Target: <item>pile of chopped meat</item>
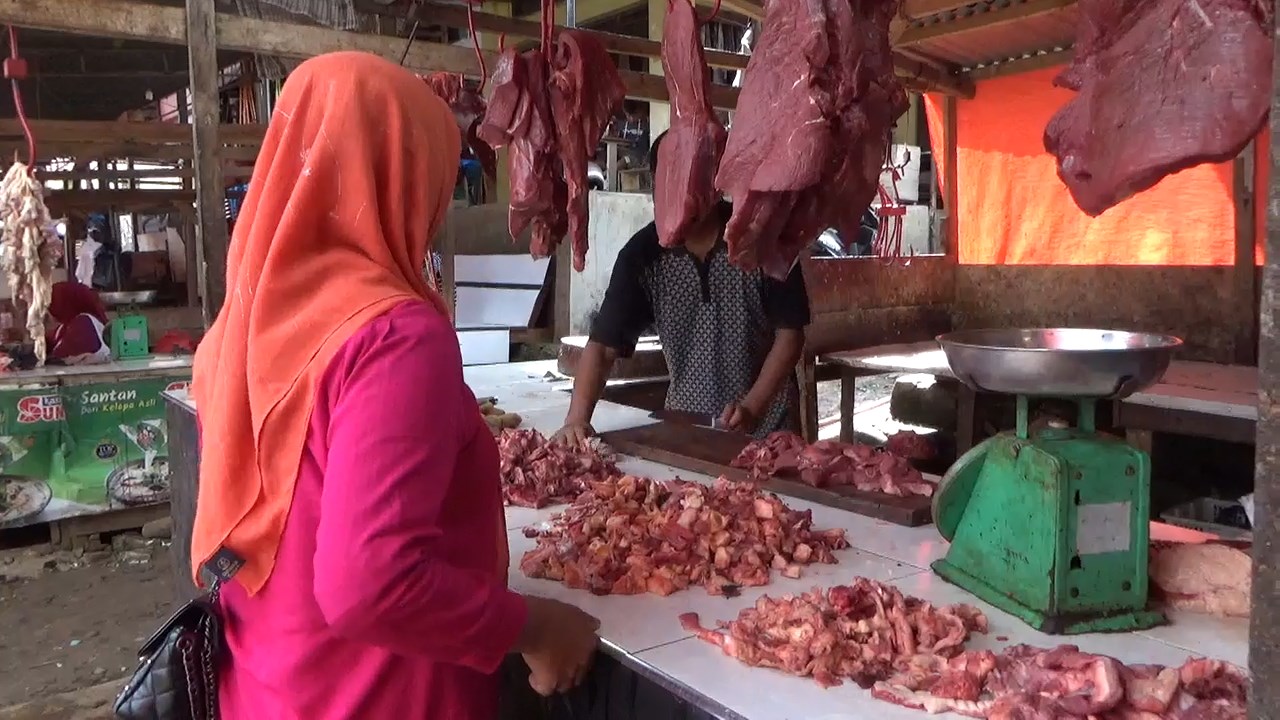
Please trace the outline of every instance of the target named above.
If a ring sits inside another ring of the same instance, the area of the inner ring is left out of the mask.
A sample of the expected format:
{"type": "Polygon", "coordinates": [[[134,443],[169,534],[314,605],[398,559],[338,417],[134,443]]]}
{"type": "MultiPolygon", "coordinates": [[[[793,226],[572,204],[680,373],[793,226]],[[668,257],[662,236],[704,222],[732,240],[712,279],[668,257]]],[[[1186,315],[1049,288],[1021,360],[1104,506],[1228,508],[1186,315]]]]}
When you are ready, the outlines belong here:
{"type": "Polygon", "coordinates": [[[887,452],[914,461],[926,461],[934,459],[937,455],[937,449],[931,437],[907,430],[895,433],[887,437],[884,447],[887,452]]]}
{"type": "Polygon", "coordinates": [[[535,257],[549,257],[566,232],[572,237],[575,270],[584,270],[588,239],[588,160],[593,156],[610,120],[620,107],[626,92],[614,63],[599,40],[584,31],[563,30],[552,43],[547,36],[541,48],[520,53],[507,49],[499,58],[492,77],[493,92],[483,118],[476,131],[479,138],[496,148],[510,145],[510,183],[509,230],[514,240],[532,225],[531,253],[535,257]]]}
{"type": "Polygon", "coordinates": [[[937,485],[925,479],[904,457],[868,445],[828,440],[808,444],[798,435],[783,430],[748,444],[732,462],[733,467],[749,470],[753,480],[760,481],[771,477],[796,478],[809,485],[820,488],[851,486],[860,490],[896,496],[932,496],[937,485]]]}
{"type": "Polygon", "coordinates": [[[1249,679],[1242,669],[1222,661],[1191,658],[1179,668],[1150,665],[1126,665],[1110,657],[1082,652],[1074,645],[1046,649],[1017,644],[997,655],[989,651],[968,651],[949,659],[924,655],[898,662],[896,675],[874,686],[872,696],[885,701],[931,713],[949,712],[992,720],[1068,720],[1075,718],[1110,720],[1245,720],[1249,679]]]}
{"type": "Polygon", "coordinates": [[[592,481],[602,480],[620,474],[608,448],[597,440],[585,445],[573,446],[550,441],[534,429],[506,429],[499,435],[500,470],[504,499],[510,505],[533,508],[569,502],[585,490],[592,481]]]}
{"type": "Polygon", "coordinates": [[[54,267],[62,255],[63,247],[43,199],[42,185],[31,173],[27,165],[14,161],[0,184],[0,221],[4,225],[0,237],[0,264],[27,333],[29,341],[33,343],[37,364],[42,366],[46,358],[45,320],[52,297],[52,275],[54,267]]]}
{"type": "Polygon", "coordinates": [[[710,486],[679,480],[657,481],[628,475],[614,481],[594,483],[545,529],[526,528],[525,535],[537,538],[537,546],[522,557],[521,570],[529,577],[556,580],[573,589],[585,589],[597,594],[640,594],[646,592],[664,596],[697,584],[713,595],[733,595],[740,587],[767,585],[772,569],[790,578],[800,577],[801,566],[817,562],[836,563],[833,551],[849,547],[843,530],[813,530],[811,512],[791,510],[774,495],[762,493],[751,483],[735,483],[722,478],[710,486]]]}
{"type": "Polygon", "coordinates": [[[477,130],[485,111],[486,105],[479,88],[469,84],[461,74],[445,72],[438,72],[422,76],[423,81],[449,106],[454,115],[460,131],[463,148],[469,148],[472,154],[481,165],[485,174],[492,178],[496,177],[497,154],[487,143],[478,137],[477,130]]]}
{"type": "Polygon", "coordinates": [[[681,624],[704,641],[717,645],[724,653],[748,665],[778,669],[794,675],[811,677],[824,687],[837,686],[847,678],[864,688],[888,679],[916,663],[935,662],[945,666],[947,659],[961,655],[971,632],[987,632],[988,620],[979,609],[966,605],[936,607],[920,599],[903,595],[897,588],[859,576],[850,585],[777,598],[762,596],[753,607],[741,611],[735,620],[718,623],[720,630],[703,628],[696,612],[680,616],[681,624]]]}
{"type": "Polygon", "coordinates": [[[763,30],[749,62],[716,181],[717,188],[731,196],[735,207],[724,236],[733,262],[746,270],[760,268],[773,278],[784,279],[802,251],[822,232],[834,226],[845,239],[859,237],[862,215],[878,193],[881,171],[887,158],[894,122],[909,107],[906,94],[894,71],[888,28],[898,9],[899,0],[811,0],[807,2],[766,2],[763,30]]]}

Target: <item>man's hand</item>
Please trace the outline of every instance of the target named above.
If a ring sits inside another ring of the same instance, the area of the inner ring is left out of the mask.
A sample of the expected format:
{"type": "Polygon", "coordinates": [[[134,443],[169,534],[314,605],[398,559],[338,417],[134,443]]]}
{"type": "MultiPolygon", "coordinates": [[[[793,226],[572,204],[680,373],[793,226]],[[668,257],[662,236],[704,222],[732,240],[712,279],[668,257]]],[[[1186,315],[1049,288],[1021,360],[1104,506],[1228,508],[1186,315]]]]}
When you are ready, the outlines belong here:
{"type": "Polygon", "coordinates": [[[598,643],[597,631],[600,624],[596,618],[571,605],[545,598],[526,596],[528,619],[518,648],[530,670],[529,684],[535,691],[544,696],[567,691],[581,683],[590,669],[598,643]]]}
{"type": "Polygon", "coordinates": [[[754,430],[760,419],[760,412],[745,402],[736,402],[728,404],[720,418],[720,423],[730,430],[747,433],[754,430]]]}
{"type": "Polygon", "coordinates": [[[552,440],[566,445],[575,446],[585,444],[588,439],[595,436],[596,432],[589,422],[579,421],[566,421],[566,424],[553,436],[552,440]]]}

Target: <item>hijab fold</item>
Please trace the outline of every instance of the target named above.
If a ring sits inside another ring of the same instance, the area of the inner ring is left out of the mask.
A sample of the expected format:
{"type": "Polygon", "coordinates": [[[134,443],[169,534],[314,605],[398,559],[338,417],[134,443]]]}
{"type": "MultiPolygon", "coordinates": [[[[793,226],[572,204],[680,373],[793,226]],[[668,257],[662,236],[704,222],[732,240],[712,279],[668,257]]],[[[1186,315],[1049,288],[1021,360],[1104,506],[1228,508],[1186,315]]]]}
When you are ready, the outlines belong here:
{"type": "Polygon", "coordinates": [[[358,329],[405,300],[424,300],[446,313],[444,302],[423,280],[423,263],[430,242],[446,213],[457,173],[460,140],[449,108],[409,71],[373,55],[344,51],[304,61],[288,78],[268,128],[229,248],[225,303],[196,353],[192,382],[202,437],[198,502],[192,541],[192,573],[199,583],[199,568],[224,546],[246,561],[235,579],[254,595],[271,573],[289,509],[319,382],[333,356],[358,329]]]}

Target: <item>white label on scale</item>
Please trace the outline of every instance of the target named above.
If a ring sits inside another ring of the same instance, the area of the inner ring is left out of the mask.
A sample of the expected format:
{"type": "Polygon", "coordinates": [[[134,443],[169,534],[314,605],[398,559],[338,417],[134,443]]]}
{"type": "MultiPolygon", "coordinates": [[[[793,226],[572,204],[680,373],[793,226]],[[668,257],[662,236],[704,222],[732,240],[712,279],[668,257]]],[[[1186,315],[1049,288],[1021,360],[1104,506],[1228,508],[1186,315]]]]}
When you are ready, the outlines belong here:
{"type": "Polygon", "coordinates": [[[1131,509],[1131,502],[1120,502],[1088,505],[1082,505],[1077,508],[1076,551],[1078,555],[1088,555],[1129,550],[1131,543],[1130,521],[1131,509]]]}

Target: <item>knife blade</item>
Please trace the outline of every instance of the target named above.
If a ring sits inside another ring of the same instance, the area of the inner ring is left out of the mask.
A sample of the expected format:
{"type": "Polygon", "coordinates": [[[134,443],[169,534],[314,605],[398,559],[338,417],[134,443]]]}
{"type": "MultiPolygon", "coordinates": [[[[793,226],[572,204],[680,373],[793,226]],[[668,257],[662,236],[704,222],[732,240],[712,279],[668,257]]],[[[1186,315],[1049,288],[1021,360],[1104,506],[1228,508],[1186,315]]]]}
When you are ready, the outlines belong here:
{"type": "Polygon", "coordinates": [[[727,433],[730,429],[725,427],[719,417],[704,414],[675,410],[664,409],[651,413],[649,417],[668,422],[706,428],[727,433]]]}

